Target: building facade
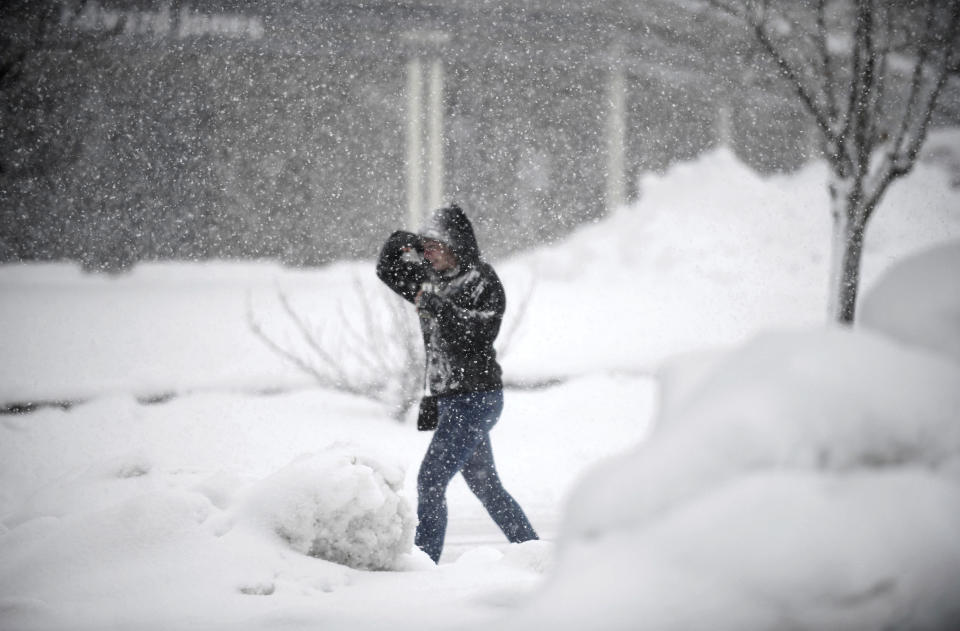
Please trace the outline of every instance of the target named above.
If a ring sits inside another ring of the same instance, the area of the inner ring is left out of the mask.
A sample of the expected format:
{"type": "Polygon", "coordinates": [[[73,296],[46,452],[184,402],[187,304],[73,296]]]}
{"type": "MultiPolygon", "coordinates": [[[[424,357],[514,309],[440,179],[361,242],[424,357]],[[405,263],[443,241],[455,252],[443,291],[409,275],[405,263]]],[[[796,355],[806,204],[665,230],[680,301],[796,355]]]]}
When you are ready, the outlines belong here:
{"type": "Polygon", "coordinates": [[[639,175],[693,157],[723,141],[761,171],[795,168],[810,154],[809,123],[780,86],[750,71],[741,36],[696,3],[655,0],[644,2],[453,1],[353,2],[337,0],[47,0],[11,4],[2,34],[13,72],[0,77],[5,132],[0,150],[1,260],[78,259],[90,267],[122,268],[143,259],[273,258],[301,266],[372,255],[391,228],[415,225],[427,210],[456,200],[476,219],[483,249],[494,257],[550,240],[635,198],[639,175]]]}

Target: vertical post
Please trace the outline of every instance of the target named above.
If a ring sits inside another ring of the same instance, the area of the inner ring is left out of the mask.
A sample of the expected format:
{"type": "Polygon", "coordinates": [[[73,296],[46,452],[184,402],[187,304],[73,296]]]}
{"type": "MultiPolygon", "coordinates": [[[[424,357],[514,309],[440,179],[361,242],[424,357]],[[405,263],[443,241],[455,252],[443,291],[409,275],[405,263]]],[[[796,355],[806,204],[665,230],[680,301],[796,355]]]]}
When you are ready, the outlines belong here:
{"type": "Polygon", "coordinates": [[[428,107],[428,158],[427,205],[429,210],[439,207],[443,202],[443,186],[444,182],[443,157],[443,85],[444,79],[442,61],[434,60],[431,65],[429,86],[428,107]]]}
{"type": "Polygon", "coordinates": [[[611,211],[625,203],[626,199],[625,174],[625,146],[626,92],[625,79],[623,70],[618,64],[611,69],[608,88],[609,108],[606,128],[607,146],[606,200],[606,211],[611,211]]]}
{"type": "Polygon", "coordinates": [[[408,225],[410,229],[416,229],[421,222],[423,214],[422,190],[421,186],[422,176],[422,104],[421,97],[422,75],[421,64],[419,58],[412,58],[407,64],[406,103],[407,107],[406,134],[406,182],[408,225]]]}
{"type": "Polygon", "coordinates": [[[717,110],[716,130],[717,142],[718,146],[733,147],[733,129],[731,107],[729,99],[724,99],[721,103],[717,110]]]}
{"type": "Polygon", "coordinates": [[[444,171],[443,164],[443,127],[444,107],[443,102],[444,78],[442,62],[438,59],[431,61],[427,75],[426,100],[424,104],[424,72],[420,58],[412,58],[407,65],[406,185],[407,189],[408,223],[412,230],[419,226],[426,211],[440,206],[443,202],[444,171]]]}

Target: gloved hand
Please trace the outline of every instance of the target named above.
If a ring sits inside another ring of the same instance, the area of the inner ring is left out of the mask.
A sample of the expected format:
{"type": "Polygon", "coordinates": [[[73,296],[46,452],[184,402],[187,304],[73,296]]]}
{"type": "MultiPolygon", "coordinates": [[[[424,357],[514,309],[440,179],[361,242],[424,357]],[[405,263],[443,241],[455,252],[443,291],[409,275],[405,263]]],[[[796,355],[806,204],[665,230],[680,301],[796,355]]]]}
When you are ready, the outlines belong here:
{"type": "Polygon", "coordinates": [[[402,249],[407,250],[413,250],[422,255],[424,250],[422,240],[420,236],[413,233],[403,231],[399,233],[399,238],[402,245],[402,249]]]}
{"type": "Polygon", "coordinates": [[[391,234],[384,247],[385,252],[398,251],[402,252],[415,251],[422,254],[423,249],[422,240],[418,235],[407,231],[398,230],[391,234]]]}
{"type": "Polygon", "coordinates": [[[425,292],[419,295],[417,305],[419,310],[429,313],[438,317],[445,306],[445,300],[438,295],[432,292],[425,292]]]}

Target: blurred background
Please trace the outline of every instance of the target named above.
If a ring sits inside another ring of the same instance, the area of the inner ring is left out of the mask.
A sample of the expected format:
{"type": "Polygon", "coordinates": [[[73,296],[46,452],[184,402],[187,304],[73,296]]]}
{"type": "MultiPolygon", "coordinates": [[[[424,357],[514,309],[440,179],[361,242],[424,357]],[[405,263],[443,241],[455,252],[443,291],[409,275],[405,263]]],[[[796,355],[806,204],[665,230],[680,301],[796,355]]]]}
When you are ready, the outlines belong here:
{"type": "MultiPolygon", "coordinates": [[[[409,0],[396,2],[323,0],[5,0],[0,13],[0,261],[75,260],[89,270],[121,271],[143,260],[271,259],[295,266],[314,266],[337,260],[373,257],[391,229],[415,226],[426,211],[450,200],[460,203],[475,220],[485,254],[494,258],[559,238],[575,227],[642,196],[637,184],[643,172],[658,172],[722,143],[760,174],[794,170],[818,154],[812,123],[745,31],[698,1],[409,0]]],[[[950,81],[933,125],[960,124],[960,95],[950,81]]]]}

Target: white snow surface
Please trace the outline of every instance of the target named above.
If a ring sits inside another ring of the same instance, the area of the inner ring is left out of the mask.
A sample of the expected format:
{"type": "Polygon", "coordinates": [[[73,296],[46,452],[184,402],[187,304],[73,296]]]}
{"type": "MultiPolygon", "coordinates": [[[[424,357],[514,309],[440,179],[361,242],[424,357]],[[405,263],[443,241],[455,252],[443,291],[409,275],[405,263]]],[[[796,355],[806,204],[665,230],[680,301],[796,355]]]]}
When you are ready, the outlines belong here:
{"type": "MultiPolygon", "coordinates": [[[[575,487],[563,521],[560,572],[513,628],[527,628],[534,623],[557,629],[631,629],[640,621],[654,629],[960,629],[960,543],[956,536],[960,515],[960,363],[865,331],[826,330],[763,334],[725,355],[669,413],[661,412],[648,439],[629,452],[595,467],[575,487]],[[689,604],[675,592],[685,584],[692,586],[689,604]]],[[[960,242],[953,247],[953,262],[960,266],[960,242]]]]}
{"type": "Polygon", "coordinates": [[[859,321],[862,327],[876,330],[907,344],[917,345],[934,352],[943,353],[960,362],[960,283],[957,276],[960,268],[955,244],[945,244],[909,258],[887,273],[880,284],[863,299],[859,321]]]}
{"type": "MultiPolygon", "coordinates": [[[[536,390],[507,389],[504,415],[492,435],[500,474],[544,540],[508,546],[458,477],[451,486],[448,546],[438,567],[412,548],[416,470],[430,436],[393,420],[377,402],[318,387],[263,346],[247,328],[247,307],[282,339],[296,344],[278,305],[277,288],[317,324],[357,310],[357,284],[377,288],[369,260],[298,272],[267,263],[145,264],[118,278],[88,277],[70,265],[9,265],[0,269],[0,402],[75,401],[74,406],[0,417],[0,629],[480,629],[804,629],[960,629],[960,281],[960,195],[941,163],[927,161],[891,189],[867,234],[860,325],[844,330],[825,324],[829,229],[824,167],[816,163],[793,175],[759,178],[722,149],[643,181],[640,201],[556,243],[496,265],[510,296],[507,320],[518,322],[502,360],[509,380],[556,384],[536,390]],[[521,319],[521,297],[533,287],[521,319]]],[[[935,136],[934,148],[960,151],[960,132],[935,136]]]]}

